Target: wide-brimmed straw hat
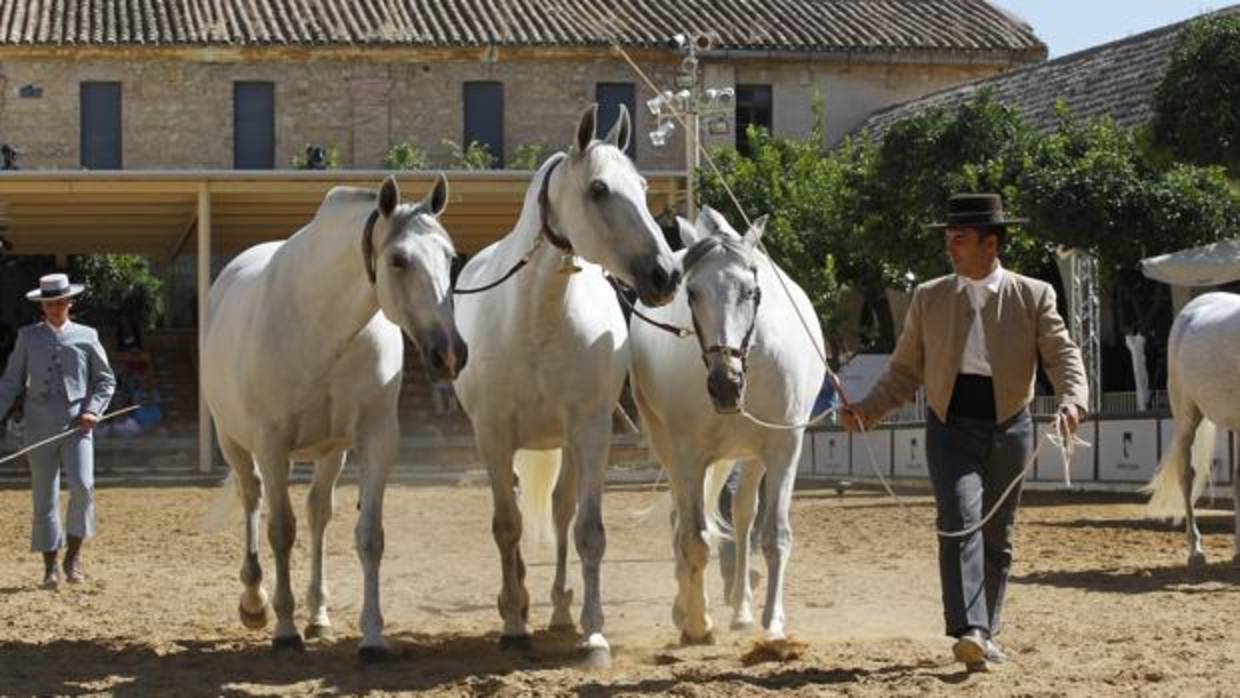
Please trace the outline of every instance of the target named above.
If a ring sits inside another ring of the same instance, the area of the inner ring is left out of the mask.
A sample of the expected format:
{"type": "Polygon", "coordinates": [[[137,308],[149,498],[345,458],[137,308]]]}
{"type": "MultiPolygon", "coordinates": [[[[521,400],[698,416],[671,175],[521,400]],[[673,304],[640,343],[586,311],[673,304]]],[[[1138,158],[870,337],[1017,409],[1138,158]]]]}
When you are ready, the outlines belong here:
{"type": "Polygon", "coordinates": [[[1029,219],[1019,218],[1006,218],[1003,209],[1002,199],[998,194],[988,193],[979,193],[975,194],[955,194],[948,199],[947,221],[927,225],[927,229],[942,230],[951,227],[1001,227],[1009,225],[1026,223],[1029,219]]]}
{"type": "Polygon", "coordinates": [[[84,284],[71,284],[67,275],[62,273],[55,273],[42,276],[39,281],[39,287],[27,293],[26,298],[31,301],[38,302],[53,301],[76,296],[84,292],[85,288],[84,284]]]}

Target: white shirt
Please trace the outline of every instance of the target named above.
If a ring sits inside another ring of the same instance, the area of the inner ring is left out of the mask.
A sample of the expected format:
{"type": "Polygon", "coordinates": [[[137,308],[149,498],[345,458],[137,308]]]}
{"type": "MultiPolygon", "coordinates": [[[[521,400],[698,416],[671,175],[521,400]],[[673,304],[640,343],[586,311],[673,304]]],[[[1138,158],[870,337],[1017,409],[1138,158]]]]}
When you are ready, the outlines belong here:
{"type": "Polygon", "coordinates": [[[966,288],[973,310],[973,321],[967,338],[960,369],[961,373],[991,376],[992,371],[987,350],[981,313],[991,297],[998,294],[1003,279],[1004,269],[996,262],[996,268],[985,278],[977,280],[957,275],[957,289],[966,288]]]}

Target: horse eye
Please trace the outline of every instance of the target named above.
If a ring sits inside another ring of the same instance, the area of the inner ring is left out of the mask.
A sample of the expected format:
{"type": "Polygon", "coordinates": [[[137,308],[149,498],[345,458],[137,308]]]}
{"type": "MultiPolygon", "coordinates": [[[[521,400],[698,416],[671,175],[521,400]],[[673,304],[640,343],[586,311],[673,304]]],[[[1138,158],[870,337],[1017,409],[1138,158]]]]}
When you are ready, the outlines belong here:
{"type": "Polygon", "coordinates": [[[402,270],[408,266],[408,261],[405,257],[394,255],[391,259],[390,264],[393,269],[402,270]]]}
{"type": "Polygon", "coordinates": [[[687,292],[687,298],[690,303],[694,303],[696,300],[696,294],[693,290],[689,289],[687,292]]]}
{"type": "Polygon", "coordinates": [[[599,198],[606,195],[609,191],[609,189],[605,182],[600,180],[596,180],[591,183],[590,189],[590,193],[593,198],[599,198]]]}

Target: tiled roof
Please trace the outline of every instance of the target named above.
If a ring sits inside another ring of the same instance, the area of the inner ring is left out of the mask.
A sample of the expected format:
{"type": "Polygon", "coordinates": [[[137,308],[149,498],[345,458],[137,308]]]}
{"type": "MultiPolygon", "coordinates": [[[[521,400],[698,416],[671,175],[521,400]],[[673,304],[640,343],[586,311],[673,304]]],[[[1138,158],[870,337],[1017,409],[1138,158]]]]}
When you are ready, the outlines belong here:
{"type": "MultiPolygon", "coordinates": [[[[1153,97],[1166,72],[1177,37],[1186,21],[993,77],[961,85],[876,112],[854,132],[880,134],[896,122],[932,108],[955,108],[984,90],[989,90],[997,100],[1014,108],[1030,124],[1042,130],[1052,130],[1057,124],[1056,104],[1062,100],[1072,115],[1086,118],[1108,115],[1119,125],[1129,127],[1143,125],[1153,119],[1153,97]]],[[[1240,14],[1240,4],[1219,10],[1216,14],[1240,14]]]]}
{"type": "Polygon", "coordinates": [[[606,44],[614,34],[627,46],[664,46],[676,32],[716,30],[723,49],[813,52],[852,51],[900,51],[1005,52],[1025,61],[1044,58],[1046,48],[1026,24],[982,0],[0,0],[0,45],[71,46],[194,46],[331,45],[448,47],[453,46],[586,46],[606,44]]]}

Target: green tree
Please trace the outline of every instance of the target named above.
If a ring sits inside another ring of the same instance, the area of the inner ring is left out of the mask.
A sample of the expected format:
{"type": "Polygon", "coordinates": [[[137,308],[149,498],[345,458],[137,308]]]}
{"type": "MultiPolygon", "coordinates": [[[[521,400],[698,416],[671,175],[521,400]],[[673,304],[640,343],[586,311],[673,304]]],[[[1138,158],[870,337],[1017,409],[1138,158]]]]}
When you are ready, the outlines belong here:
{"type": "Polygon", "coordinates": [[[1227,167],[1233,177],[1240,176],[1240,15],[1200,19],[1191,23],[1179,34],[1168,70],[1156,94],[1154,106],[1156,116],[1152,125],[1153,139],[1156,144],[1169,150],[1178,159],[1190,163],[1208,165],[1218,164],[1227,167]]]}
{"type": "Polygon", "coordinates": [[[162,282],[152,271],[148,260],[143,256],[125,254],[81,255],[71,258],[69,275],[87,285],[87,292],[77,298],[75,313],[91,323],[106,326],[120,317],[132,318],[145,327],[153,326],[163,312],[162,282]]]}

